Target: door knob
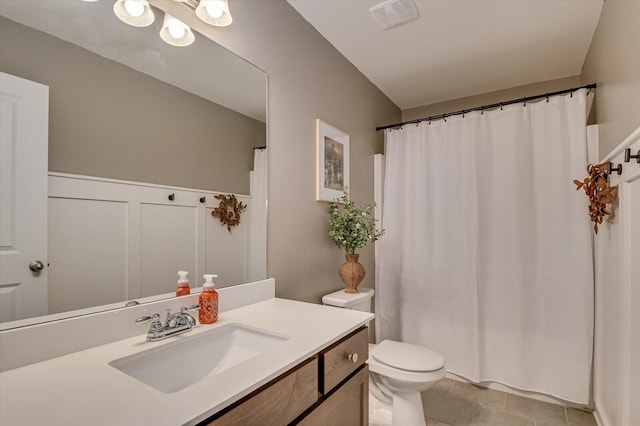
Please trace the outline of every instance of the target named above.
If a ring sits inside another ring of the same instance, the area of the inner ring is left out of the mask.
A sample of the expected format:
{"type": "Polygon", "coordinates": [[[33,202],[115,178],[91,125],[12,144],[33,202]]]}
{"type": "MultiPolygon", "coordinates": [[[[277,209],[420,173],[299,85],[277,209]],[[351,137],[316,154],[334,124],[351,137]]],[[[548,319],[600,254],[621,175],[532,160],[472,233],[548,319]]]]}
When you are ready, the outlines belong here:
{"type": "Polygon", "coordinates": [[[33,261],[29,264],[29,269],[34,272],[39,272],[43,270],[44,269],[44,265],[41,261],[37,260],[33,261]]]}

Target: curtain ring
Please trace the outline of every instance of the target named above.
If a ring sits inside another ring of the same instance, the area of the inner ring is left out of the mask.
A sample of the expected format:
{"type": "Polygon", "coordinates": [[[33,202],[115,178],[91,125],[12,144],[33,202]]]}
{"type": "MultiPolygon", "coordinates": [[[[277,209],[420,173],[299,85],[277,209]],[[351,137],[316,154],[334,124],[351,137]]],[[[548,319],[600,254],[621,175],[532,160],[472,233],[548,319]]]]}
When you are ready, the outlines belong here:
{"type": "Polygon", "coordinates": [[[549,101],[549,97],[547,94],[546,99],[546,103],[550,102],[549,101]]]}
{"type": "Polygon", "coordinates": [[[462,110],[462,118],[465,118],[465,110],[462,110]]]}
{"type": "Polygon", "coordinates": [[[430,116],[428,125],[430,126],[432,121],[431,117],[430,116]]]}
{"type": "Polygon", "coordinates": [[[442,118],[446,124],[447,121],[446,118],[446,114],[443,114],[442,117],[442,118]]]}
{"type": "Polygon", "coordinates": [[[570,98],[572,98],[573,92],[573,90],[570,90],[570,98]]]}
{"type": "Polygon", "coordinates": [[[484,107],[485,106],[481,107],[481,115],[485,114],[484,113],[484,107]]]}
{"type": "Polygon", "coordinates": [[[500,106],[500,110],[503,110],[503,104],[501,101],[500,106]]]}
{"type": "Polygon", "coordinates": [[[527,101],[525,97],[523,100],[523,107],[526,107],[527,103],[527,101]]]}

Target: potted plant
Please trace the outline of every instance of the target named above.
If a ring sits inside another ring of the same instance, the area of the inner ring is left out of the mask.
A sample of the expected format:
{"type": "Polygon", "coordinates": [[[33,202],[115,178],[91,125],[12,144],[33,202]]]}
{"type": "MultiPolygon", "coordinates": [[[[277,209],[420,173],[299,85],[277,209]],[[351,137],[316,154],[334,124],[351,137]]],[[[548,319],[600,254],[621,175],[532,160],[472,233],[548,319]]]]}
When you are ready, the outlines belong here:
{"type": "Polygon", "coordinates": [[[364,205],[358,208],[355,203],[349,199],[349,193],[346,187],[342,196],[330,203],[330,225],[329,236],[338,247],[346,251],[345,256],[346,260],[339,269],[339,274],[346,286],[345,293],[358,293],[358,286],[364,278],[366,269],[358,262],[360,254],[356,254],[356,250],[365,246],[369,243],[377,241],[384,233],[384,229],[377,229],[375,219],[371,216],[376,205],[375,203],[364,205]]]}

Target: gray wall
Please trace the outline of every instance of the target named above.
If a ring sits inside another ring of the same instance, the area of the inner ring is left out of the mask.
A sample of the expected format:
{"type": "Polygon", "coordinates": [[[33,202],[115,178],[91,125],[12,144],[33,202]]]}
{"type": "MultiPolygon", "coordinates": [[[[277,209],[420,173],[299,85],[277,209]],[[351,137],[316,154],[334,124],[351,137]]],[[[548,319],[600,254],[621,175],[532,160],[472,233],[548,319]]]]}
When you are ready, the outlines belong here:
{"type": "Polygon", "coordinates": [[[407,121],[419,118],[442,114],[499,102],[563,90],[569,88],[582,86],[580,76],[575,76],[520,86],[503,90],[456,99],[437,103],[405,110],[402,111],[402,117],[403,121],[407,121]]]}
{"type": "MultiPolygon", "coordinates": [[[[212,28],[198,22],[178,4],[167,3],[162,7],[172,11],[199,31],[208,33],[211,38],[243,57],[268,73],[269,206],[268,219],[268,275],[276,278],[276,296],[319,303],[322,295],[344,287],[336,273],[345,256],[328,238],[328,203],[315,201],[315,119],[319,118],[348,133],[350,137],[350,185],[353,199],[358,203],[373,202],[373,155],[383,150],[383,133],[374,131],[376,126],[400,120],[400,110],[350,63],[284,0],[229,2],[234,24],[225,28],[212,28]]],[[[361,260],[367,271],[363,286],[374,287],[374,255],[373,246],[361,250],[361,260]]],[[[155,5],[162,1],[152,0],[155,5]]]]}
{"type": "Polygon", "coordinates": [[[49,85],[50,94],[49,170],[54,171],[245,194],[249,194],[249,173],[253,165],[253,147],[266,145],[265,124],[153,78],[69,43],[1,17],[0,26],[0,71],[49,85]]]}
{"type": "Polygon", "coordinates": [[[602,158],[621,142],[640,125],[640,0],[606,0],[604,4],[598,25],[582,71],[582,79],[584,83],[594,82],[598,83],[595,99],[595,119],[599,125],[600,157],[602,158]]]}

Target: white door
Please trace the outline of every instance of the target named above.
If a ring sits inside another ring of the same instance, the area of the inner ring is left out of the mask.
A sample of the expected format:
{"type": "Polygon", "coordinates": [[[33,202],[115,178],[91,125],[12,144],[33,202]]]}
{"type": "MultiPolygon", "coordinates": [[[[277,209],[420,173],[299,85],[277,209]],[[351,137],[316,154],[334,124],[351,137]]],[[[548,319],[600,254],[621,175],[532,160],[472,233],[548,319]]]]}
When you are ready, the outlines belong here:
{"type": "Polygon", "coordinates": [[[47,314],[47,181],[48,159],[48,86],[0,72],[0,322],[9,321],[47,314]]]}

